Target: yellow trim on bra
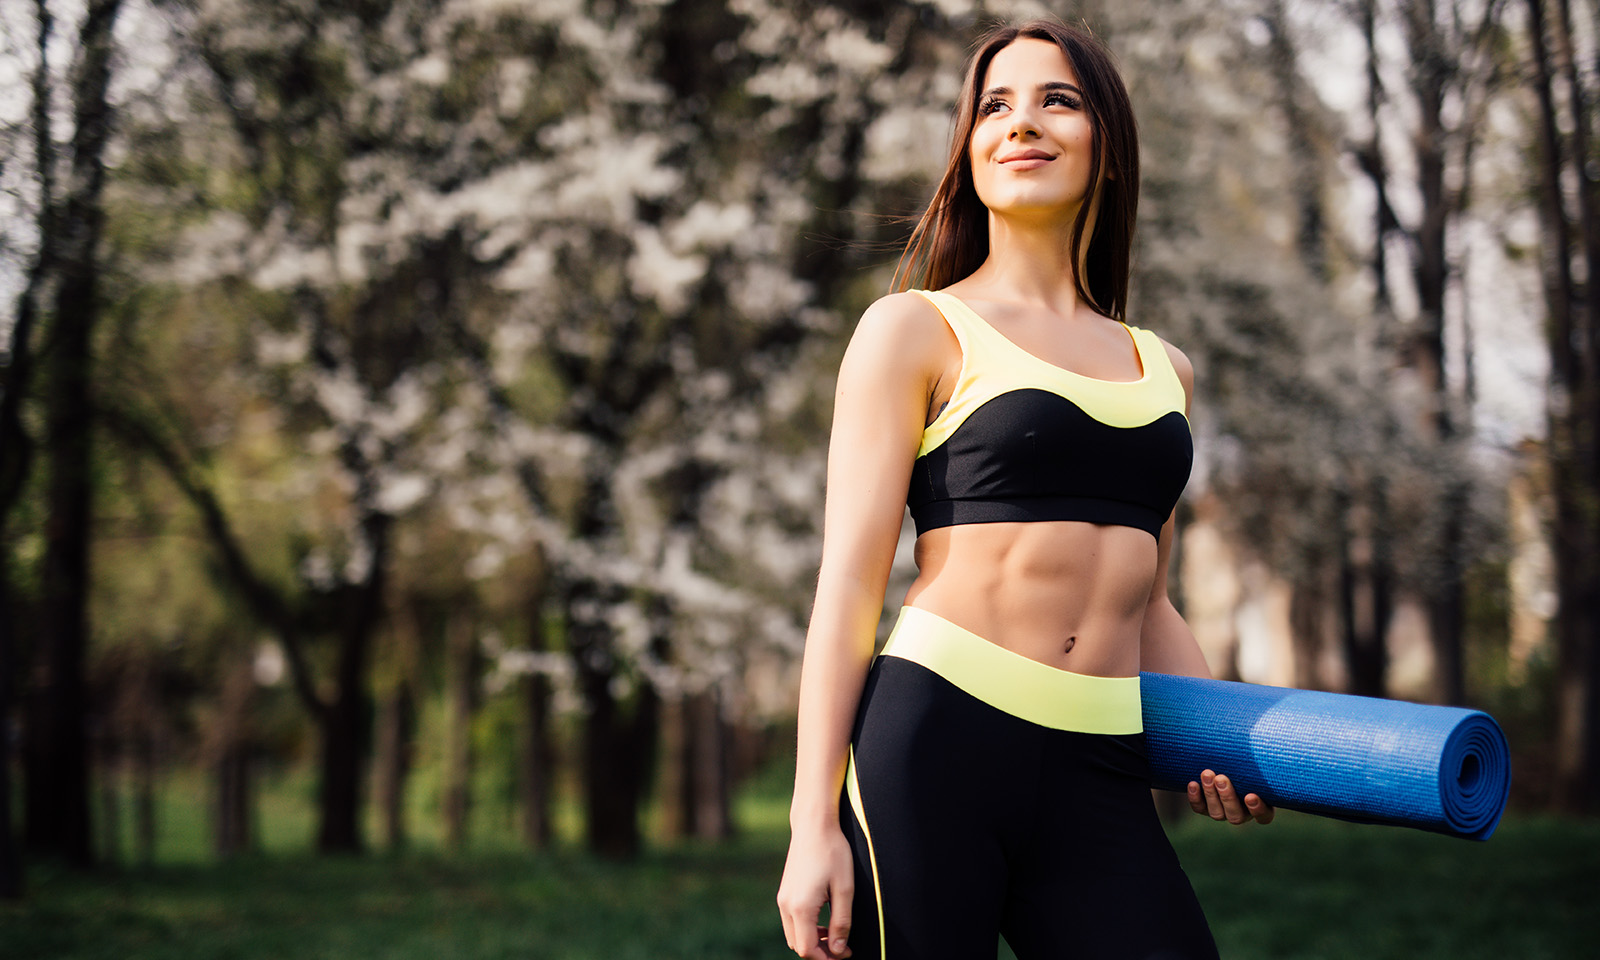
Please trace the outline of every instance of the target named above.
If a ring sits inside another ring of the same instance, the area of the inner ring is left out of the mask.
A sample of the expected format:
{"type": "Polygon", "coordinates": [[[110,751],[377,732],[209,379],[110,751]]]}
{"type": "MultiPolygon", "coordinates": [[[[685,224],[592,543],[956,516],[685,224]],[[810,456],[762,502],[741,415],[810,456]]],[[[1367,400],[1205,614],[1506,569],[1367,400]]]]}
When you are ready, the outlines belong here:
{"type": "Polygon", "coordinates": [[[860,825],[867,844],[870,868],[873,876],[874,892],[878,916],[879,943],[880,947],[879,958],[883,960],[885,952],[885,920],[882,902],[881,885],[875,853],[856,774],[856,763],[852,744],[849,749],[846,776],[846,788],[850,804],[856,818],[860,825]]]}
{"type": "Polygon", "coordinates": [[[948,403],[925,429],[917,456],[921,456],[943,444],[975,410],[998,395],[1021,389],[1042,389],[1066,398],[1096,420],[1114,428],[1144,426],[1175,410],[1182,415],[1186,404],[1184,389],[1159,338],[1150,331],[1128,326],[1144,373],[1138,381],[1101,381],[1054,365],[1018,347],[956,296],[940,291],[916,290],[939,311],[958,339],[963,355],[960,375],[948,403]]]}
{"type": "Polygon", "coordinates": [[[937,615],[913,606],[903,606],[882,653],[920,664],[967,693],[1004,712],[1052,729],[1113,735],[1143,732],[1139,677],[1100,677],[1060,670],[1005,649],[937,615]]]}

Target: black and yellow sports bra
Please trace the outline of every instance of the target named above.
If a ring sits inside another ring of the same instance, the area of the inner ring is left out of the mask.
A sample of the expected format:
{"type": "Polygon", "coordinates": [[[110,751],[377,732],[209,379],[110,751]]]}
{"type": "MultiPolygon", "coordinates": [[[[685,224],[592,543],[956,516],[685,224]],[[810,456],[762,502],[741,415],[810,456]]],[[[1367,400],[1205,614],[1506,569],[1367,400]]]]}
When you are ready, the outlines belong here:
{"type": "Polygon", "coordinates": [[[1186,484],[1193,462],[1193,445],[1185,410],[1185,391],[1159,338],[1149,331],[1128,326],[1144,374],[1136,381],[1107,381],[1084,376],[1046,362],[1014,344],[953,294],[916,290],[939,310],[959,340],[963,355],[960,375],[950,399],[923,433],[908,492],[908,504],[918,533],[958,524],[1070,520],[1135,527],[1157,537],[1186,484]]]}

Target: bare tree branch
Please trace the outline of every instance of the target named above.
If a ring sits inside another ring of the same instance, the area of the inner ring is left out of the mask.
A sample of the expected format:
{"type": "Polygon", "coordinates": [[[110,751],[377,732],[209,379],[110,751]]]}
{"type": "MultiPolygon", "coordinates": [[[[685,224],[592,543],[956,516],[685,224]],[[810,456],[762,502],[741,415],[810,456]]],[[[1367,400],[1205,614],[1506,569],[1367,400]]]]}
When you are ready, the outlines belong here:
{"type": "Polygon", "coordinates": [[[199,476],[199,470],[149,420],[129,410],[126,404],[106,405],[96,412],[106,428],[132,446],[151,454],[199,514],[226,572],[253,615],[279,638],[289,664],[294,689],[311,712],[321,719],[330,707],[319,695],[301,641],[303,616],[293,608],[289,600],[256,571],[213,488],[199,476]]]}

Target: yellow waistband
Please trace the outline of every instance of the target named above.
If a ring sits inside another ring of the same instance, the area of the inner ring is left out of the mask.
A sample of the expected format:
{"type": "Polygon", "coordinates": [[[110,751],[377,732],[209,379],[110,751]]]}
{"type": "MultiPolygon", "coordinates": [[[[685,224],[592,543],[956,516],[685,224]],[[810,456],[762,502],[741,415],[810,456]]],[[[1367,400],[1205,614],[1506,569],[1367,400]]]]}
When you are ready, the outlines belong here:
{"type": "Polygon", "coordinates": [[[932,613],[913,606],[903,606],[882,653],[925,666],[965,692],[1011,715],[1054,729],[1111,735],[1143,732],[1139,677],[1101,677],[1064,671],[1014,653],[932,613]]]}

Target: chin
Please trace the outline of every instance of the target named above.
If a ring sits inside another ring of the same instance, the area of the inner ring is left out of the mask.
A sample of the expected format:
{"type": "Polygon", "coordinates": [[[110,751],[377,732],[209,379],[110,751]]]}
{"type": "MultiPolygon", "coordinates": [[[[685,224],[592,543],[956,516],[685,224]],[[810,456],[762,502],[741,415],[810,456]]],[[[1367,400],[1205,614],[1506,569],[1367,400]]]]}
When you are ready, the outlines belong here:
{"type": "Polygon", "coordinates": [[[1081,197],[1054,195],[1047,196],[1023,194],[997,199],[996,203],[986,204],[989,210],[996,215],[1024,217],[1031,219],[1053,215],[1065,219],[1068,223],[1074,218],[1081,204],[1081,197]]]}

